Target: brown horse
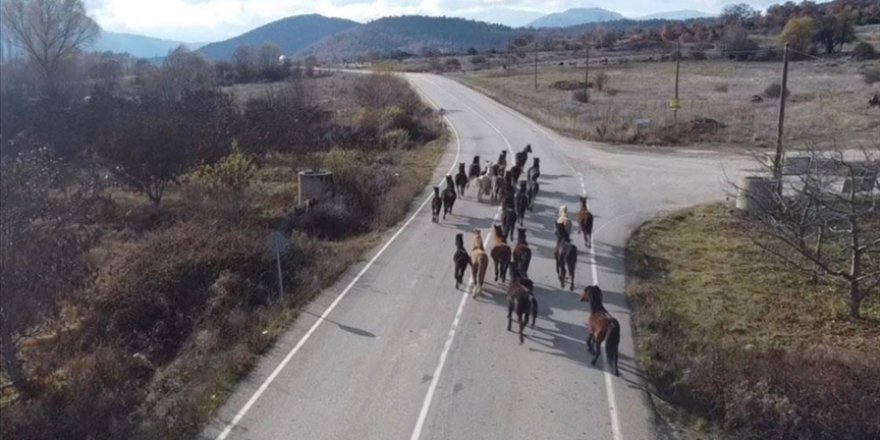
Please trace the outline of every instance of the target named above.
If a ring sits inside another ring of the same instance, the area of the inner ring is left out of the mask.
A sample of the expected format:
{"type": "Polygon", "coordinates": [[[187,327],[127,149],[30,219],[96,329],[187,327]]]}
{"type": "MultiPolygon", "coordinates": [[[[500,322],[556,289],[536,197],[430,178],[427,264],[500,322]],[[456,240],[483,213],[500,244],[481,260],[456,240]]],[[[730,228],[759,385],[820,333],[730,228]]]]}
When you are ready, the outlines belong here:
{"type": "Polygon", "coordinates": [[[512,251],[506,240],[505,234],[500,225],[494,224],[493,227],[494,234],[492,247],[490,254],[494,263],[494,268],[495,282],[499,281],[499,274],[502,283],[507,281],[507,272],[511,262],[512,256],[512,251]]]}
{"type": "Polygon", "coordinates": [[[527,277],[531,258],[531,250],[528,245],[526,238],[526,229],[522,228],[518,228],[518,239],[513,252],[513,265],[522,277],[527,277]]]}
{"type": "Polygon", "coordinates": [[[439,223],[439,218],[442,207],[442,200],[438,186],[433,186],[432,211],[432,222],[439,223]]]}
{"type": "Polygon", "coordinates": [[[471,262],[471,260],[467,252],[464,247],[463,240],[463,234],[460,233],[456,235],[455,241],[456,249],[453,257],[454,267],[454,273],[456,289],[458,289],[460,284],[463,283],[464,272],[471,262]]]}
{"type": "Polygon", "coordinates": [[[620,324],[604,307],[602,301],[602,292],[599,286],[586,286],[580,298],[581,302],[589,301],[590,305],[589,328],[587,342],[589,352],[594,355],[592,362],[594,366],[601,353],[601,343],[607,339],[606,346],[606,357],[615,374],[619,376],[618,361],[618,348],[620,340],[620,324]]]}
{"type": "Polygon", "coordinates": [[[575,269],[577,261],[577,248],[571,243],[569,234],[564,224],[556,222],[556,230],[557,242],[555,252],[556,268],[560,283],[563,288],[565,283],[567,268],[570,275],[570,291],[574,291],[574,283],[575,269]]]}
{"type": "Polygon", "coordinates": [[[581,206],[578,215],[578,223],[580,227],[580,232],[584,235],[585,245],[590,248],[592,244],[591,241],[594,218],[587,206],[587,198],[582,196],[580,199],[581,206]]]}
{"type": "Polygon", "coordinates": [[[515,165],[520,168],[524,167],[526,163],[528,158],[528,154],[532,152],[531,144],[528,144],[523,150],[515,154],[515,165]]]}
{"type": "Polygon", "coordinates": [[[458,195],[463,198],[464,192],[468,185],[469,181],[467,174],[465,170],[465,163],[459,163],[459,168],[458,172],[455,176],[455,185],[458,191],[458,195]]]}
{"type": "Polygon", "coordinates": [[[451,176],[447,175],[445,180],[446,186],[442,193],[443,215],[444,220],[447,214],[452,214],[453,206],[457,198],[454,184],[451,176]]]}
{"type": "Polygon", "coordinates": [[[508,323],[507,330],[511,332],[512,318],[512,313],[516,311],[519,328],[519,336],[520,344],[523,344],[524,340],[523,330],[529,322],[529,314],[532,318],[532,328],[534,328],[537,316],[538,304],[533,291],[533,284],[531,280],[521,274],[516,267],[512,267],[512,279],[507,291],[508,301],[508,323]]]}
{"type": "Polygon", "coordinates": [[[483,285],[488,265],[488,256],[485,251],[480,231],[475,228],[473,243],[470,257],[471,261],[472,275],[474,286],[473,298],[476,298],[478,294],[482,292],[483,285]]]}

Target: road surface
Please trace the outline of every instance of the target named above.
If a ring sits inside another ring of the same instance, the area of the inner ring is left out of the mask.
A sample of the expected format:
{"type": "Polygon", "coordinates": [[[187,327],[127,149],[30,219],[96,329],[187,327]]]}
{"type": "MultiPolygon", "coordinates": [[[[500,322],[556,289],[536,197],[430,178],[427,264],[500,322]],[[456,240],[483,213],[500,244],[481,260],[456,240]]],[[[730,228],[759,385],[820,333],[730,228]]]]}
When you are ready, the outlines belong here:
{"type": "Polygon", "coordinates": [[[701,152],[612,148],[561,137],[455,81],[429,74],[410,74],[407,78],[430,103],[444,109],[454,137],[435,174],[436,183],[458,162],[470,163],[474,155],[494,161],[502,150],[518,151],[529,143],[541,161],[541,192],[525,223],[534,254],[530,272],[540,305],[536,329],[527,328],[523,346],[507,328],[504,288],[490,281],[478,300],[454,288],[452,261],[455,233],[464,232],[468,246],[475,228],[487,239],[498,206],[477,202],[473,189],[455,204],[454,215],[437,224],[432,223],[426,190],[407,219],[357,266],[319,297],[239,385],[198,438],[271,440],[282,439],[561,439],[630,440],[659,438],[635,358],[630,313],[624,293],[624,246],[631,232],[646,220],[665,211],[725,198],[731,182],[750,164],[749,158],[701,152]],[[567,203],[573,218],[580,194],[586,194],[596,217],[592,252],[584,246],[582,235],[572,236],[580,252],[573,293],[559,287],[553,256],[555,241],[552,226],[559,206],[567,203]],[[588,304],[578,302],[578,294],[586,285],[598,283],[604,291],[606,307],[622,324],[619,378],[605,372],[604,357],[593,367],[584,342],[588,304]]]}

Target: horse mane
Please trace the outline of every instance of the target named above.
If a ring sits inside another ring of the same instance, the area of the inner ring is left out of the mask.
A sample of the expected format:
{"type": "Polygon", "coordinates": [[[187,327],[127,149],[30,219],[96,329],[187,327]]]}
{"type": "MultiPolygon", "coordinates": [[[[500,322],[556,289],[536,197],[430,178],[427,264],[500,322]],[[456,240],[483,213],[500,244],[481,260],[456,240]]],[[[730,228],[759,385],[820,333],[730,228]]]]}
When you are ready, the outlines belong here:
{"type": "Polygon", "coordinates": [[[472,249],[476,249],[485,250],[483,244],[481,234],[479,230],[475,229],[474,232],[474,242],[472,248],[472,249]]]}
{"type": "Polygon", "coordinates": [[[593,285],[585,288],[585,292],[589,297],[589,301],[590,305],[591,313],[607,312],[602,302],[602,292],[600,286],[593,285]]]}

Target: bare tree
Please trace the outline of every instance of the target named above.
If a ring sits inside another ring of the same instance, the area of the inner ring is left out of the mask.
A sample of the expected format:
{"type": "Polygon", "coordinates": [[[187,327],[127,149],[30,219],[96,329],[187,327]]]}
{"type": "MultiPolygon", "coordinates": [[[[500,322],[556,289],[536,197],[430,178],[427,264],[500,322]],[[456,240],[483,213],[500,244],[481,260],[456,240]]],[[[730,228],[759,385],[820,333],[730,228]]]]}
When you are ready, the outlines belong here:
{"type": "MultiPolygon", "coordinates": [[[[76,197],[65,201],[57,197],[50,197],[50,192],[56,189],[61,178],[62,165],[46,148],[24,147],[25,152],[11,157],[6,154],[0,161],[0,283],[0,349],[3,370],[14,386],[21,391],[27,390],[28,375],[20,355],[21,342],[39,329],[56,314],[59,297],[74,288],[79,280],[83,280],[89,269],[81,255],[87,245],[82,236],[74,230],[76,212],[89,204],[85,196],[91,185],[80,185],[76,197]]],[[[20,136],[12,142],[30,142],[20,136]]]]}
{"type": "Polygon", "coordinates": [[[255,51],[253,46],[244,45],[236,48],[233,53],[230,60],[235,70],[239,82],[247,82],[251,80],[255,73],[256,59],[255,51]]]}
{"type": "Polygon", "coordinates": [[[2,6],[0,13],[4,30],[11,43],[22,50],[32,62],[37,65],[45,83],[47,95],[52,99],[58,95],[59,72],[64,62],[74,55],[78,49],[94,41],[100,32],[100,28],[88,15],[81,0],[6,0],[2,6]]]}
{"type": "Polygon", "coordinates": [[[753,195],[753,201],[759,204],[761,217],[767,227],[760,230],[764,239],[755,239],[756,244],[781,261],[801,271],[834,278],[846,285],[849,299],[849,316],[859,319],[861,303],[867,296],[876,292],[880,286],[880,214],[876,184],[880,167],[880,156],[875,152],[835,152],[811,152],[801,157],[802,164],[809,164],[799,168],[797,177],[786,179],[784,183],[785,190],[782,195],[753,195]]]}

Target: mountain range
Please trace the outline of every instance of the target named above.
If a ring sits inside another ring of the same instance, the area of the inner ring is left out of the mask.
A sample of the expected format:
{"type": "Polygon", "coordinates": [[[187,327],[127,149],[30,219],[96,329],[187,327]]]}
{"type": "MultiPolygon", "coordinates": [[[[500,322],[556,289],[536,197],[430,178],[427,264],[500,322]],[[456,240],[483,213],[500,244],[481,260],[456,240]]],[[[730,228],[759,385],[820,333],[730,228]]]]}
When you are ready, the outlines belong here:
{"type": "Polygon", "coordinates": [[[237,47],[244,45],[251,45],[256,46],[267,42],[278,45],[284,54],[293,55],[326,37],[354,28],[367,26],[350,20],[326,17],[315,14],[309,14],[284,18],[259,27],[238,36],[219,42],[208,44],[200,48],[199,52],[208,58],[214,60],[229,59],[237,47]]]}
{"type": "Polygon", "coordinates": [[[159,39],[137,35],[103,31],[99,39],[90,49],[97,51],[127,52],[139,58],[161,59],[171,50],[182,44],[212,60],[229,59],[237,47],[245,45],[277,44],[285,55],[304,57],[312,54],[322,59],[341,61],[365,56],[372,53],[387,54],[395,51],[417,54],[429,48],[440,52],[463,51],[472,48],[483,50],[503,47],[521,31],[498,23],[512,24],[517,27],[556,28],[587,25],[607,22],[624,23],[620,20],[683,20],[711,16],[700,11],[686,10],[664,12],[628,19],[616,12],[594,7],[570,9],[559,13],[544,15],[534,12],[500,7],[470,13],[470,19],[447,17],[407,16],[381,18],[364,24],[345,19],[326,17],[315,14],[292,16],[269,23],[224,41],[202,44],[159,39]]]}

